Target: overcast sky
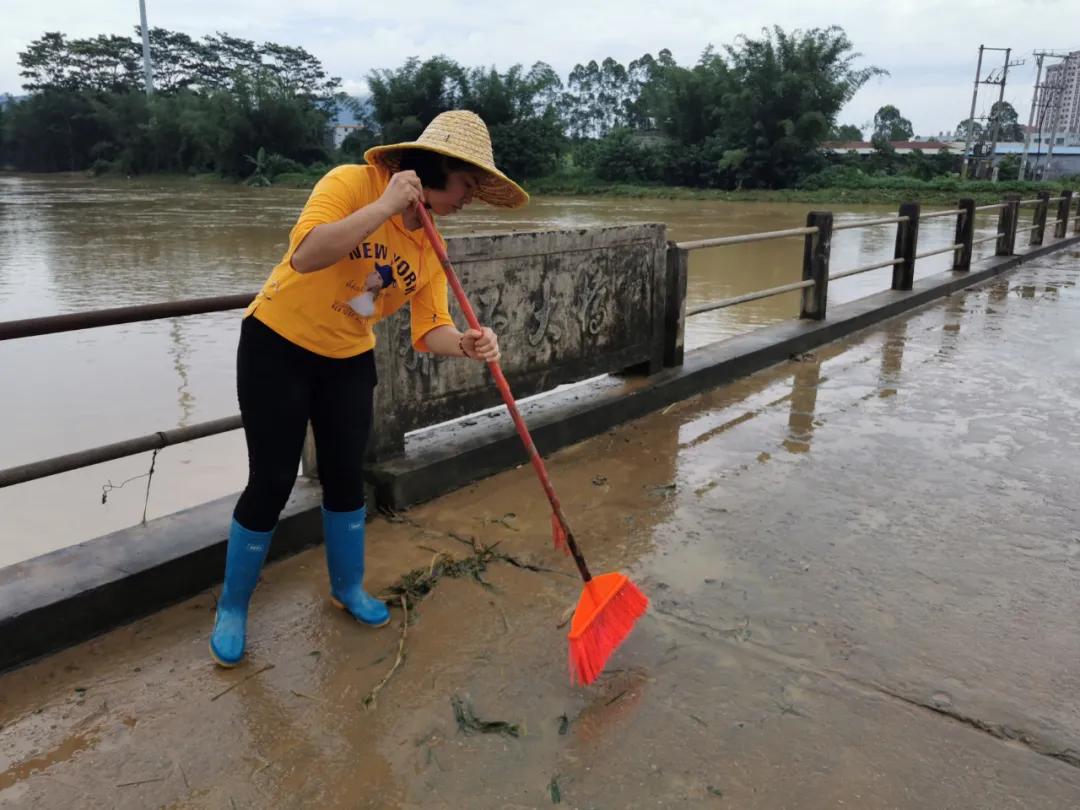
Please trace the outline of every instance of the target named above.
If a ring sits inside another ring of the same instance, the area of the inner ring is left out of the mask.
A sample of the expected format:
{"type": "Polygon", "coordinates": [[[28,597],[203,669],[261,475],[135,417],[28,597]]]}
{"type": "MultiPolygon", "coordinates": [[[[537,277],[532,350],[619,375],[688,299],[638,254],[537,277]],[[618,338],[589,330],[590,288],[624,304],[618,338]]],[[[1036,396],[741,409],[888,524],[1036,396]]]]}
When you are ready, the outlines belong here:
{"type": "MultiPolygon", "coordinates": [[[[896,104],[921,136],[951,129],[969,113],[978,46],[1009,47],[1025,64],[1010,71],[1006,95],[1026,124],[1035,72],[1033,49],[1080,50],[1080,5],[1064,0],[1031,0],[1006,4],[984,0],[858,2],[834,0],[827,11],[811,4],[765,0],[735,3],[715,0],[614,1],[554,0],[532,3],[483,0],[375,4],[361,0],[322,0],[310,11],[291,0],[147,0],[150,24],[196,36],[219,31],[255,40],[302,46],[321,60],[331,74],[342,77],[347,92],[362,91],[371,68],[396,68],[409,56],[447,55],[465,66],[493,65],[503,70],[515,63],[549,62],[564,78],[575,63],[611,56],[624,64],[646,52],[669,48],[680,65],[691,65],[706,46],[728,44],[741,34],[756,35],[762,27],[778,24],[787,29],[842,25],[866,63],[885,68],[892,75],[870,81],[840,114],[840,123],[867,124],[881,104],[896,104]]],[[[5,0],[0,37],[0,92],[21,92],[17,53],[45,31],[61,31],[73,37],[131,32],[139,20],[138,0],[49,0],[5,0]]],[[[976,115],[986,114],[998,88],[982,86],[976,115]]],[[[988,65],[999,65],[1004,54],[990,53],[988,65]]]]}

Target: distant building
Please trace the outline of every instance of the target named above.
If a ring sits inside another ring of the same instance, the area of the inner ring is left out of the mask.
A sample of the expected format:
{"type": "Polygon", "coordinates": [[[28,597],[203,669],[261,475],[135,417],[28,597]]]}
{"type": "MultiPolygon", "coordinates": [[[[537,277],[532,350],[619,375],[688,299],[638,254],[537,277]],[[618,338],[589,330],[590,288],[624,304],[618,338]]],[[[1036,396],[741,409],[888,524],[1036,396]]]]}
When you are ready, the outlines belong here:
{"type": "Polygon", "coordinates": [[[1048,132],[1054,125],[1055,113],[1057,117],[1057,131],[1063,133],[1080,134],[1080,51],[1074,51],[1063,61],[1047,68],[1037,101],[1037,114],[1040,118],[1043,132],[1048,132]],[[1060,105],[1060,112],[1056,109],[1060,105]]]}
{"type": "MultiPolygon", "coordinates": [[[[351,132],[364,129],[365,125],[357,118],[356,111],[352,104],[338,104],[335,109],[333,119],[329,125],[329,138],[335,148],[340,148],[345,139],[351,132]]],[[[352,100],[360,109],[369,114],[371,110],[371,101],[370,96],[360,96],[352,100]]]]}
{"type": "MultiPolygon", "coordinates": [[[[1025,173],[1027,178],[1039,180],[1053,180],[1074,175],[1080,175],[1080,139],[1073,137],[1071,143],[1063,143],[1066,139],[1059,137],[1056,141],[1052,157],[1048,157],[1049,137],[1044,144],[1036,143],[1034,135],[1028,147],[1027,167],[1025,173]]],[[[992,158],[992,165],[997,166],[1006,158],[1022,158],[1024,147],[1023,142],[998,143],[992,158]]],[[[981,144],[974,149],[976,156],[985,160],[989,155],[990,144],[981,144]]]]}
{"type": "Polygon", "coordinates": [[[364,125],[358,124],[352,124],[336,123],[332,125],[332,140],[334,148],[340,148],[346,137],[353,131],[365,129],[364,125]]]}
{"type": "MultiPolygon", "coordinates": [[[[958,154],[963,151],[963,143],[942,142],[931,140],[925,141],[894,141],[889,143],[898,155],[911,154],[918,151],[926,155],[948,154],[953,153],[958,154]]],[[[822,148],[825,152],[833,154],[845,154],[853,152],[859,155],[868,156],[876,153],[876,148],[872,142],[866,141],[827,141],[822,144],[822,148]]]]}

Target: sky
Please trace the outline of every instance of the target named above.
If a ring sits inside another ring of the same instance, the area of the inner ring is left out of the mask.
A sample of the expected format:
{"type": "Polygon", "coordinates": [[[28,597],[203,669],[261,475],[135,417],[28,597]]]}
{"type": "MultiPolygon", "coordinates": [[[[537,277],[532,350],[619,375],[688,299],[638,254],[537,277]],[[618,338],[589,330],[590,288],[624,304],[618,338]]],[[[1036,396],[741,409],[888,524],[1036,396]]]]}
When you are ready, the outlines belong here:
{"type": "MultiPolygon", "coordinates": [[[[219,31],[254,40],[301,46],[320,59],[331,74],[342,78],[346,92],[363,93],[370,70],[399,67],[408,57],[447,56],[466,66],[494,66],[503,71],[516,63],[548,62],[564,79],[575,64],[611,57],[624,64],[642,55],[668,48],[680,65],[691,65],[707,46],[731,44],[741,35],[757,36],[765,26],[779,25],[787,30],[841,25],[863,57],[859,63],[884,68],[890,75],[871,80],[840,113],[839,122],[867,126],[880,106],[893,103],[912,122],[916,135],[929,136],[951,131],[969,114],[979,45],[1012,49],[1012,59],[1026,62],[1010,69],[1005,98],[1017,109],[1022,124],[1028,119],[1035,73],[1034,50],[1080,50],[1080,7],[1070,0],[1027,0],[1009,5],[967,0],[874,3],[837,0],[822,5],[768,0],[734,3],[723,0],[593,0],[546,0],[542,3],[478,0],[415,0],[412,4],[324,0],[306,8],[292,0],[146,0],[149,24],[198,36],[219,31]]],[[[139,20],[138,0],[94,0],[90,15],[85,0],[4,0],[3,26],[0,30],[0,93],[21,93],[17,53],[46,31],[61,31],[71,37],[132,33],[139,20]]],[[[997,97],[997,86],[981,85],[976,116],[985,115],[997,97]]],[[[987,53],[983,74],[1002,63],[1004,53],[987,53]]]]}

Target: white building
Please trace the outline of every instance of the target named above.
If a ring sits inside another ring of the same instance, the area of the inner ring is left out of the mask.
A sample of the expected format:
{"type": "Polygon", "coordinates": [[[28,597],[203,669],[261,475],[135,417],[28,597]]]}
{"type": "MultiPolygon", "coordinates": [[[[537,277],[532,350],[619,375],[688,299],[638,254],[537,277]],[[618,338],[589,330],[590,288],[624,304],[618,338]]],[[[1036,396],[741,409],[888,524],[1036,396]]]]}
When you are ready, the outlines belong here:
{"type": "Polygon", "coordinates": [[[1036,112],[1041,119],[1043,133],[1049,133],[1055,122],[1055,113],[1057,117],[1057,132],[1061,133],[1080,134],[1080,51],[1074,51],[1063,61],[1048,67],[1041,87],[1036,112]],[[1056,105],[1060,105],[1060,113],[1055,110],[1056,105]]]}

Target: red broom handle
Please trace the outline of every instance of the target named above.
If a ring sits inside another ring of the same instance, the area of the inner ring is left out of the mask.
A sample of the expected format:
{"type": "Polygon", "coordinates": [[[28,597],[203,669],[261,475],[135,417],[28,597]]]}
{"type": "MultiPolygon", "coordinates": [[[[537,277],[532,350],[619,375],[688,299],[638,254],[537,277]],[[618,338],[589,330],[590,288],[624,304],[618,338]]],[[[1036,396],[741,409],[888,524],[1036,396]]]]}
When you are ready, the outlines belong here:
{"type": "MultiPolygon", "coordinates": [[[[592,578],[585,561],[577,545],[556,493],[550,481],[545,466],[520,413],[507,381],[497,360],[487,362],[489,368],[532,464],[554,512],[565,532],[568,546],[584,582],[589,582],[592,578]]],[[[481,326],[446,253],[432,221],[424,205],[420,203],[415,207],[428,239],[433,247],[445,272],[448,281],[470,327],[475,330],[481,330],[481,326]]]]}

